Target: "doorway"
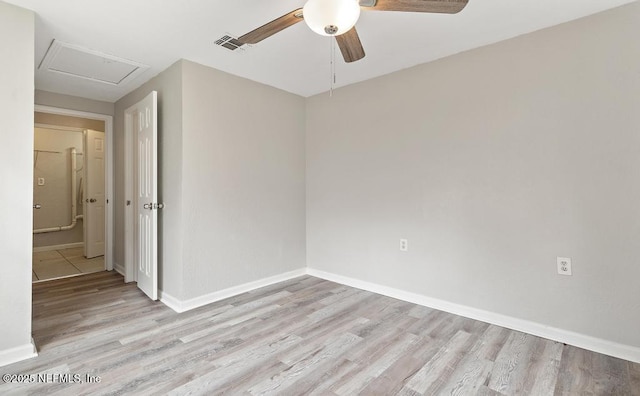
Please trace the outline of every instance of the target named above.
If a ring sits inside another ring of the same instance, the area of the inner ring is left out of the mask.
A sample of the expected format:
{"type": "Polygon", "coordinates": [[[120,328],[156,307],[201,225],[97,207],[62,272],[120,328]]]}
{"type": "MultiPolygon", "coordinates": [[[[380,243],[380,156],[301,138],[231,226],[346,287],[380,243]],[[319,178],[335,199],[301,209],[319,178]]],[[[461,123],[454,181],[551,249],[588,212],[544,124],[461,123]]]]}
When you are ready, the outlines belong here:
{"type": "Polygon", "coordinates": [[[34,150],[34,194],[33,281],[40,281],[104,270],[113,270],[113,215],[112,140],[112,116],[44,106],[35,105],[34,150]],[[87,171],[94,175],[92,183],[88,183],[87,171]],[[96,241],[96,228],[102,236],[96,241]],[[94,232],[87,237],[88,231],[94,232]],[[95,197],[96,191],[101,194],[95,197]],[[87,246],[88,241],[94,242],[87,246]]]}

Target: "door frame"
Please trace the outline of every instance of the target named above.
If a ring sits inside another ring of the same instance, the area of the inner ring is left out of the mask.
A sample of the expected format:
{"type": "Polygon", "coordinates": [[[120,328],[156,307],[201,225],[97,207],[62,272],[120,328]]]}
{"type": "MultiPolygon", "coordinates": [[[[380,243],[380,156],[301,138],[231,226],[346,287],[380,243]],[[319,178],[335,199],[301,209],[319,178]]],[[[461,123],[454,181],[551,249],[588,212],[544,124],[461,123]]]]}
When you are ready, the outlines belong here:
{"type": "Polygon", "coordinates": [[[133,161],[132,154],[133,124],[133,118],[132,113],[135,105],[126,109],[124,113],[124,203],[124,264],[124,283],[135,282],[137,277],[133,270],[133,198],[132,194],[133,186],[133,161]]]}
{"type": "Polygon", "coordinates": [[[113,213],[114,209],[113,190],[114,185],[113,174],[113,116],[102,114],[68,109],[35,104],[34,111],[43,113],[84,118],[101,121],[105,122],[105,138],[106,142],[105,163],[105,196],[106,200],[105,237],[105,269],[109,271],[114,269],[113,259],[114,255],[113,232],[113,213]]]}
{"type": "Polygon", "coordinates": [[[135,171],[134,162],[134,141],[137,136],[133,123],[133,114],[137,107],[137,102],[124,111],[124,168],[125,172],[124,189],[124,238],[125,242],[124,247],[124,283],[137,282],[137,271],[135,271],[134,260],[134,210],[136,204],[134,194],[135,171]]]}
{"type": "Polygon", "coordinates": [[[124,167],[125,171],[124,196],[124,216],[125,220],[124,225],[124,278],[125,283],[137,281],[137,271],[134,271],[135,267],[133,264],[134,246],[134,240],[133,236],[134,228],[134,209],[135,205],[133,193],[135,179],[134,174],[133,141],[136,136],[133,125],[133,113],[137,108],[137,103],[127,108],[124,112],[124,167]]]}

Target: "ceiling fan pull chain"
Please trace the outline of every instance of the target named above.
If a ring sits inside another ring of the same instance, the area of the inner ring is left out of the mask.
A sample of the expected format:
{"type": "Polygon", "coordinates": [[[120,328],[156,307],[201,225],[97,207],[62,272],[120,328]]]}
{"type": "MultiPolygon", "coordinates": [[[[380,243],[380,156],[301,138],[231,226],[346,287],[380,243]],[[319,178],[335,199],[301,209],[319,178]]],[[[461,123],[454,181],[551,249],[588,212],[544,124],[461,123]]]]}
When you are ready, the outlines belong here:
{"type": "Polygon", "coordinates": [[[332,96],[333,92],[336,82],[336,41],[334,37],[330,37],[331,42],[330,65],[330,74],[331,72],[330,81],[330,96],[332,96]]]}
{"type": "Polygon", "coordinates": [[[330,48],[330,97],[332,97],[334,85],[335,83],[335,41],[333,37],[329,37],[330,43],[331,41],[330,48]]]}

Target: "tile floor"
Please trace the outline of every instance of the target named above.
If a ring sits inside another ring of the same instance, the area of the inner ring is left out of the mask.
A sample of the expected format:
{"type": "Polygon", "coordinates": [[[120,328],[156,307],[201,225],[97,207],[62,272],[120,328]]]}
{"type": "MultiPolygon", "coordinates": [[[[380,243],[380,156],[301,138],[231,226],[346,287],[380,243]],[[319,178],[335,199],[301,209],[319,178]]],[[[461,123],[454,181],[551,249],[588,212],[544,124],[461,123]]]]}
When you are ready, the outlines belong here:
{"type": "Polygon", "coordinates": [[[53,279],[87,273],[99,272],[104,270],[104,256],[88,259],[83,256],[83,247],[59,250],[33,253],[32,280],[34,282],[53,279]]]}

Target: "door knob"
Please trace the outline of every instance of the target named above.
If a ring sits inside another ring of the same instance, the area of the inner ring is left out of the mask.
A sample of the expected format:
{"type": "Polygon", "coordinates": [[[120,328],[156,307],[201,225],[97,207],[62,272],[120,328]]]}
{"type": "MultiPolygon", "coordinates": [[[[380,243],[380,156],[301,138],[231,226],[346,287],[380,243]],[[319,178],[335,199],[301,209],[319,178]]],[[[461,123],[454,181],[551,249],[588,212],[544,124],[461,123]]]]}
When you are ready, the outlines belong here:
{"type": "Polygon", "coordinates": [[[41,205],[39,204],[34,204],[33,207],[33,209],[41,209],[41,205]]]}
{"type": "Polygon", "coordinates": [[[93,203],[97,201],[97,200],[93,198],[92,198],[88,200],[90,201],[88,202],[93,203]]]}

